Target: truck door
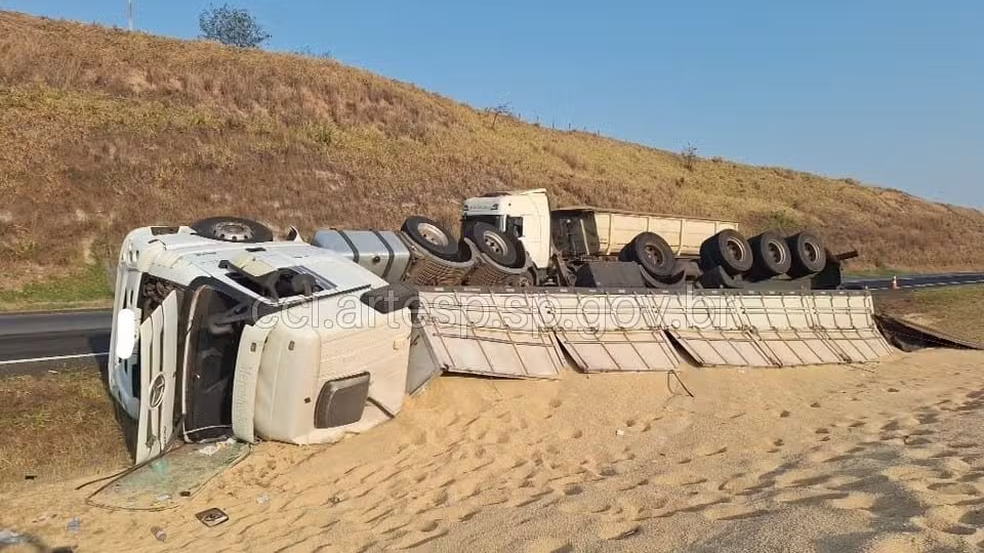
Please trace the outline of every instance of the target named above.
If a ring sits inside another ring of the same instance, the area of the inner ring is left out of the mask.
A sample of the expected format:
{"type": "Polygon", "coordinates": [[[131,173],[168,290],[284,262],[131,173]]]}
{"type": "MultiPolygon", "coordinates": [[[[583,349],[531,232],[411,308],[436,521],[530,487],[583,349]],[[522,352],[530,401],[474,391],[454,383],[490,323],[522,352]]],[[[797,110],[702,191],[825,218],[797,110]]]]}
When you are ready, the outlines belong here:
{"type": "Polygon", "coordinates": [[[549,262],[550,252],[550,216],[545,195],[540,194],[520,195],[515,197],[511,214],[506,217],[505,231],[515,235],[521,239],[534,264],[540,268],[545,268],[549,262]]]}
{"type": "Polygon", "coordinates": [[[135,461],[139,464],[162,453],[174,432],[174,410],[177,369],[178,329],[178,308],[177,293],[173,291],[142,322],[139,329],[139,361],[140,367],[139,384],[140,388],[138,426],[136,443],[135,461]]]}

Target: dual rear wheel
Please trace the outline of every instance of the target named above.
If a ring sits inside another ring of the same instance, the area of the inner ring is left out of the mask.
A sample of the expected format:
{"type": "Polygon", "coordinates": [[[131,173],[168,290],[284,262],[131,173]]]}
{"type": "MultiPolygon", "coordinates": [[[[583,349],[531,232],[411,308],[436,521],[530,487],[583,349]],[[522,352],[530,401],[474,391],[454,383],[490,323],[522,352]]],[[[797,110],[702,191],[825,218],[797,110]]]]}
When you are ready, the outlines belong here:
{"type": "Polygon", "coordinates": [[[821,241],[810,232],[801,232],[785,238],[776,231],[766,231],[747,240],[735,230],[726,229],[705,240],[700,249],[702,269],[708,270],[718,265],[731,276],[747,274],[763,280],[785,274],[792,278],[800,278],[822,271],[826,264],[826,251],[821,241]]]}
{"type": "Polygon", "coordinates": [[[650,232],[643,232],[638,235],[621,250],[619,257],[620,261],[630,261],[638,263],[648,274],[657,279],[665,278],[672,275],[676,266],[676,258],[672,248],[667,241],[657,234],[650,232]]]}
{"type": "MultiPolygon", "coordinates": [[[[501,231],[491,224],[479,221],[469,223],[463,229],[463,238],[471,241],[481,253],[494,263],[510,269],[520,268],[526,264],[526,252],[521,241],[517,237],[501,231]]],[[[413,216],[406,219],[400,230],[415,244],[437,257],[449,261],[456,261],[462,257],[462,250],[467,247],[462,240],[456,239],[447,228],[436,221],[422,216],[413,216]]]]}

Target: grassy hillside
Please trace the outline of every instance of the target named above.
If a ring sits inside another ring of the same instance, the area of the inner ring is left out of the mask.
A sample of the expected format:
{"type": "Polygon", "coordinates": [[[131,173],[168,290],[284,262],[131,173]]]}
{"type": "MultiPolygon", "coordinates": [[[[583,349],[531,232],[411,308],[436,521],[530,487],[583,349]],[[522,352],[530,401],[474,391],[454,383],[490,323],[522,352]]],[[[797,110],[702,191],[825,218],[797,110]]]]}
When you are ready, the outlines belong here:
{"type": "Polygon", "coordinates": [[[90,274],[84,265],[115,257],[117,244],[128,229],[145,224],[186,222],[217,213],[255,217],[281,229],[294,223],[307,233],[320,226],[396,227],[412,212],[455,221],[462,197],[493,189],[547,186],[555,204],[586,203],[612,207],[738,219],[749,233],[774,225],[790,232],[807,226],[818,231],[837,248],[859,248],[862,255],[855,268],[955,269],[984,266],[984,215],[979,211],[927,202],[897,191],[879,189],[780,168],[761,168],[701,158],[689,169],[679,155],[583,133],[547,130],[509,117],[497,118],[431,93],[331,61],[158,38],[99,27],[0,13],[0,236],[1,290],[73,273],[90,274]]]}

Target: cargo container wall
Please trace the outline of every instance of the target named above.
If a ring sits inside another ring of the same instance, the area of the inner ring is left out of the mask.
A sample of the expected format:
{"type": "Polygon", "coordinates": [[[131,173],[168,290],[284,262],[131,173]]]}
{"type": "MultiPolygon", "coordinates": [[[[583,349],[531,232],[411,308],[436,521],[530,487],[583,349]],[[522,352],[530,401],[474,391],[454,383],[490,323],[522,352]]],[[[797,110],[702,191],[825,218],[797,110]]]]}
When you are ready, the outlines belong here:
{"type": "Polygon", "coordinates": [[[560,236],[555,235],[555,243],[571,244],[572,253],[605,256],[617,255],[623,247],[641,232],[653,232],[664,238],[678,256],[698,256],[702,241],[724,229],[738,229],[738,223],[718,220],[652,214],[586,207],[556,209],[552,213],[553,225],[560,236]]]}

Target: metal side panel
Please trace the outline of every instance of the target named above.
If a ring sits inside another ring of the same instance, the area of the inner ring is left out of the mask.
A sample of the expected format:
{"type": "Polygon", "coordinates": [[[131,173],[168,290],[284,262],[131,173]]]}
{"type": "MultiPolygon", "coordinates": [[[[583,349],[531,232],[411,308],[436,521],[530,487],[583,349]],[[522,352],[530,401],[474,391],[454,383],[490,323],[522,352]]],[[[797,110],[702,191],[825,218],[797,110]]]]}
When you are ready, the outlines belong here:
{"type": "Polygon", "coordinates": [[[715,329],[702,330],[696,329],[682,329],[669,331],[685,351],[701,366],[736,366],[769,367],[777,366],[777,361],[770,357],[770,353],[761,341],[748,331],[715,329]]]}
{"type": "Polygon", "coordinates": [[[424,332],[419,325],[412,330],[406,387],[405,391],[408,396],[413,396],[422,391],[431,380],[441,374],[442,368],[435,359],[429,341],[424,332]]]}
{"type": "Polygon", "coordinates": [[[758,332],[758,336],[764,346],[778,362],[778,366],[791,366],[842,363],[846,360],[826,339],[815,331],[807,330],[764,330],[758,332]]]}
{"type": "Polygon", "coordinates": [[[640,371],[662,371],[675,369],[681,363],[678,355],[662,331],[610,331],[596,334],[574,331],[557,330],[556,335],[560,344],[571,357],[578,368],[585,372],[640,371]]]}
{"type": "Polygon", "coordinates": [[[862,329],[875,328],[873,317],[873,305],[870,293],[843,293],[839,294],[815,294],[804,296],[812,302],[815,319],[814,327],[826,329],[862,329]]]}
{"type": "Polygon", "coordinates": [[[872,361],[892,354],[892,350],[888,343],[878,330],[874,328],[867,329],[835,330],[825,330],[825,337],[829,343],[840,351],[845,359],[850,362],[863,362],[872,361]]]}
{"type": "Polygon", "coordinates": [[[604,294],[600,293],[543,293],[537,300],[545,327],[553,329],[559,344],[581,371],[588,372],[634,371],[663,371],[675,369],[680,364],[680,358],[665,334],[662,319],[653,304],[650,294],[641,293],[604,294]]]}
{"type": "Polygon", "coordinates": [[[800,294],[757,292],[732,296],[731,303],[740,310],[740,315],[736,314],[736,318],[741,317],[748,326],[758,329],[808,329],[814,326],[814,311],[808,297],[800,294]]]}
{"type": "Polygon", "coordinates": [[[531,295],[519,293],[472,292],[451,289],[447,291],[421,292],[417,319],[420,339],[426,340],[434,363],[445,371],[511,378],[558,378],[564,363],[559,354],[551,331],[544,329],[531,295]]]}
{"type": "Polygon", "coordinates": [[[870,294],[844,293],[808,293],[796,294],[761,292],[757,293],[740,292],[736,293],[705,293],[692,295],[688,306],[686,297],[680,296],[671,302],[671,334],[698,364],[709,366],[773,366],[782,367],[871,361],[891,354],[891,349],[874,324],[870,294]]]}

